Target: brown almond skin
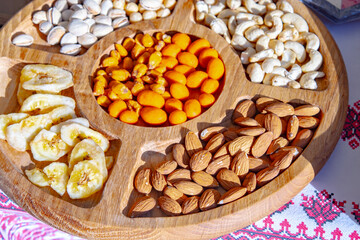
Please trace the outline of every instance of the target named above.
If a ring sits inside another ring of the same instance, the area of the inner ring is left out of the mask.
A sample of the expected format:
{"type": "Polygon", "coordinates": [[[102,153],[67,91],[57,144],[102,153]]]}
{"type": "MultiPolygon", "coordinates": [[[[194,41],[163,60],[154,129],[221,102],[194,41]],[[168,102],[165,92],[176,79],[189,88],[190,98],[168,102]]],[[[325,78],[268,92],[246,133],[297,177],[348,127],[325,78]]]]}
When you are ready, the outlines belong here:
{"type": "Polygon", "coordinates": [[[193,132],[190,131],[186,134],[185,139],[185,148],[190,158],[196,153],[204,149],[201,142],[197,135],[193,132]]]}
{"type": "Polygon", "coordinates": [[[223,134],[225,138],[226,142],[227,140],[228,142],[233,140],[237,138],[238,136],[238,135],[235,130],[228,130],[224,132],[223,133],[223,134]]]}
{"type": "Polygon", "coordinates": [[[219,200],[218,204],[221,205],[234,201],[240,198],[246,194],[247,190],[245,187],[234,187],[223,194],[219,200]]]}
{"type": "Polygon", "coordinates": [[[241,186],[240,180],[238,176],[232,171],[227,169],[221,169],[217,175],[216,177],[221,186],[226,190],[228,190],[232,188],[241,186]]]}
{"type": "Polygon", "coordinates": [[[286,152],[284,151],[282,155],[280,155],[272,162],[271,166],[277,167],[281,170],[288,168],[292,162],[293,158],[293,153],[290,151],[286,152]]]}
{"type": "Polygon", "coordinates": [[[241,128],[236,131],[236,133],[240,136],[258,136],[264,133],[266,129],[261,127],[243,127],[245,128],[241,128]]]}
{"type": "Polygon", "coordinates": [[[280,137],[276,139],[271,142],[270,146],[269,146],[267,151],[266,154],[268,154],[268,155],[273,153],[280,148],[287,146],[289,143],[289,142],[286,138],[280,137]]]}
{"type": "Polygon", "coordinates": [[[191,196],[199,195],[202,193],[203,189],[203,187],[196,183],[191,181],[182,181],[174,183],[174,186],[181,192],[186,195],[191,196]]]}
{"type": "Polygon", "coordinates": [[[167,182],[165,176],[156,171],[152,171],[151,177],[151,181],[152,185],[156,191],[163,191],[167,184],[167,182]]]}
{"type": "Polygon", "coordinates": [[[249,153],[254,140],[254,137],[252,136],[242,136],[235,139],[229,144],[228,149],[231,156],[235,156],[238,152],[242,151],[248,153],[249,153]]]}
{"type": "Polygon", "coordinates": [[[177,169],[167,176],[167,183],[171,186],[176,182],[186,180],[191,180],[191,174],[190,170],[186,169],[177,169]]]}
{"type": "Polygon", "coordinates": [[[240,102],[235,109],[233,115],[233,119],[235,119],[239,117],[248,117],[252,118],[256,113],[256,107],[254,102],[250,100],[245,100],[241,102],[240,102]]]}
{"type": "Polygon", "coordinates": [[[164,195],[169,197],[174,200],[180,203],[184,203],[182,202],[188,198],[180,191],[176,188],[171,186],[167,186],[164,190],[163,193],[164,195]]]}
{"type": "Polygon", "coordinates": [[[221,195],[218,190],[212,189],[208,189],[204,191],[199,200],[199,208],[203,211],[209,210],[216,207],[221,195]]]}
{"type": "Polygon", "coordinates": [[[203,171],[198,171],[200,172],[193,172],[191,176],[193,181],[203,187],[211,188],[215,188],[219,186],[219,184],[217,180],[211,175],[210,174],[203,171]]]}
{"type": "Polygon", "coordinates": [[[287,126],[288,122],[286,118],[289,118],[287,117],[283,117],[285,118],[280,118],[282,124],[282,128],[281,135],[286,135],[287,130],[287,126]]]}
{"type": "Polygon", "coordinates": [[[212,154],[207,150],[201,150],[193,155],[190,160],[190,166],[191,170],[196,171],[201,171],[205,169],[209,164],[212,158],[212,154]]]}
{"type": "Polygon", "coordinates": [[[277,102],[279,101],[271,98],[265,97],[261,97],[256,100],[256,107],[259,112],[264,113],[265,113],[264,109],[269,105],[273,103],[277,102]]]}
{"type": "Polygon", "coordinates": [[[256,174],[252,172],[249,172],[246,176],[244,180],[242,186],[246,188],[247,188],[247,193],[249,193],[253,192],[256,188],[256,174]]]}
{"type": "Polygon", "coordinates": [[[177,167],[177,162],[175,161],[166,161],[168,160],[161,162],[156,168],[155,170],[161,174],[163,175],[167,175],[174,171],[177,167]]]}
{"type": "Polygon", "coordinates": [[[189,157],[187,152],[184,146],[185,145],[179,144],[175,144],[173,147],[173,152],[172,150],[174,160],[178,163],[177,164],[183,168],[187,168],[189,167],[189,163],[190,157],[189,157]]]}
{"type": "Polygon", "coordinates": [[[299,147],[295,146],[286,146],[281,148],[277,151],[274,153],[270,155],[270,159],[273,161],[278,158],[282,156],[283,156],[284,152],[288,152],[290,151],[293,155],[294,159],[295,158],[298,156],[299,156],[303,149],[299,147]]]}
{"type": "Polygon", "coordinates": [[[297,146],[303,149],[306,147],[311,140],[313,136],[313,131],[309,129],[303,129],[299,131],[295,138],[291,143],[291,146],[297,146]]]}
{"type": "Polygon", "coordinates": [[[210,174],[213,175],[217,174],[220,169],[228,169],[230,166],[231,158],[229,155],[225,155],[220,157],[219,157],[215,159],[211,162],[210,163],[206,169],[205,172],[210,174]]]}
{"type": "Polygon", "coordinates": [[[221,133],[217,133],[219,134],[214,135],[208,142],[205,147],[205,149],[209,151],[209,152],[213,154],[214,153],[224,144],[226,140],[225,139],[224,135],[221,133]]]}
{"type": "Polygon", "coordinates": [[[213,156],[214,160],[215,159],[222,156],[229,154],[228,147],[228,145],[231,143],[229,142],[225,143],[223,146],[222,145],[219,149],[213,156]]]}
{"type": "Polygon", "coordinates": [[[317,127],[318,127],[320,120],[317,118],[309,116],[298,116],[299,122],[299,126],[300,128],[315,129],[317,127]]]}
{"type": "Polygon", "coordinates": [[[283,126],[281,119],[276,115],[272,113],[268,113],[270,114],[266,114],[264,118],[264,126],[267,131],[271,131],[273,134],[273,140],[277,138],[281,135],[282,129],[282,124],[283,126]]]}
{"type": "Polygon", "coordinates": [[[271,166],[262,170],[256,174],[257,184],[258,186],[262,186],[269,182],[273,179],[279,174],[280,170],[278,167],[275,167],[271,166]]]}
{"type": "Polygon", "coordinates": [[[129,211],[128,216],[133,218],[134,217],[138,217],[143,215],[152,210],[156,205],[156,200],[153,198],[149,196],[143,196],[135,201],[135,202],[132,206],[129,211]]]}
{"type": "Polygon", "coordinates": [[[287,128],[286,135],[288,140],[291,141],[295,138],[298,132],[299,128],[299,121],[296,115],[292,115],[289,119],[287,124],[287,128]]]}
{"type": "Polygon", "coordinates": [[[264,122],[265,114],[257,114],[254,119],[259,123],[261,127],[264,127],[265,126],[264,122]]]}
{"type": "Polygon", "coordinates": [[[261,127],[261,126],[255,119],[247,117],[239,117],[234,120],[234,123],[242,127],[261,127]]]}
{"type": "Polygon", "coordinates": [[[313,116],[317,115],[320,111],[320,108],[316,106],[312,105],[301,105],[303,106],[296,107],[295,110],[295,115],[300,116],[313,116]]]}
{"type": "Polygon", "coordinates": [[[176,216],[181,214],[182,210],[182,209],[179,203],[169,197],[165,196],[162,196],[158,198],[158,203],[162,211],[167,215],[172,216],[176,216]]]}
{"type": "Polygon", "coordinates": [[[294,115],[294,107],[291,105],[286,103],[280,102],[275,102],[265,107],[264,111],[275,114],[279,117],[284,117],[292,115],[294,115]]]}
{"type": "Polygon", "coordinates": [[[214,136],[219,133],[220,133],[224,132],[228,130],[226,127],[220,126],[213,126],[215,127],[210,127],[203,130],[200,134],[200,139],[204,141],[208,141],[214,136]]]}
{"type": "Polygon", "coordinates": [[[244,152],[239,152],[233,159],[233,160],[231,163],[231,170],[237,175],[241,178],[245,176],[249,171],[249,159],[246,153],[244,152]]]}
{"type": "Polygon", "coordinates": [[[144,194],[148,194],[151,192],[152,188],[152,186],[150,182],[151,178],[151,169],[147,168],[140,170],[135,177],[134,183],[135,189],[139,192],[144,194]]]}
{"type": "Polygon", "coordinates": [[[270,165],[269,162],[270,161],[264,160],[266,159],[251,157],[253,156],[248,156],[249,160],[249,170],[252,171],[257,172],[263,169],[268,167],[270,165]]]}
{"type": "Polygon", "coordinates": [[[271,132],[267,132],[263,134],[256,139],[252,147],[251,152],[254,157],[259,157],[263,156],[266,152],[272,141],[273,137],[273,133],[271,132]]]}
{"type": "Polygon", "coordinates": [[[193,196],[188,198],[183,202],[182,207],[182,213],[184,214],[188,214],[195,213],[199,212],[199,197],[197,196],[193,196]]]}

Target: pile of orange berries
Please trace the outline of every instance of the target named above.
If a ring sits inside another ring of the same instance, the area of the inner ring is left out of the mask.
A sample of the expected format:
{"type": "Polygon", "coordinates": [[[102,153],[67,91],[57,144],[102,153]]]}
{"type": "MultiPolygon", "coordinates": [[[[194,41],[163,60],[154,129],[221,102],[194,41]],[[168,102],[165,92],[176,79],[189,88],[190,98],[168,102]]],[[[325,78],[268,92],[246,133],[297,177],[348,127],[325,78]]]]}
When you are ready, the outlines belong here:
{"type": "Polygon", "coordinates": [[[158,126],[167,124],[176,125],[198,116],[215,102],[220,90],[220,82],[224,75],[225,69],[217,51],[211,47],[209,42],[205,39],[199,39],[192,41],[189,35],[182,33],[177,33],[172,36],[158,32],[153,35],[139,33],[133,38],[126,37],[121,44],[115,44],[115,49],[111,51],[109,55],[102,60],[100,68],[95,73],[93,91],[99,105],[105,108],[112,117],[118,118],[123,122],[130,124],[158,126]]]}

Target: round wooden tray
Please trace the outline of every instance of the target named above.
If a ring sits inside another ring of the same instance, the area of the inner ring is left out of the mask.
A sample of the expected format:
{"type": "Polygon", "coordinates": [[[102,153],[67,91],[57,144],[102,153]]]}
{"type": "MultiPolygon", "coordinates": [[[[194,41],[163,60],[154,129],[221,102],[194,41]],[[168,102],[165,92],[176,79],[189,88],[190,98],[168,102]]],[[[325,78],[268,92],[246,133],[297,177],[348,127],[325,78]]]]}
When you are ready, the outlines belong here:
{"type": "Polygon", "coordinates": [[[54,64],[73,72],[75,84],[73,89],[65,93],[76,98],[78,113],[90,121],[92,127],[102,132],[112,140],[111,151],[115,157],[115,163],[103,190],[87,199],[81,200],[72,200],[67,196],[61,198],[51,189],[38,187],[30,183],[24,175],[24,170],[33,164],[29,153],[15,151],[4,141],[0,140],[0,185],[2,190],[20,206],[34,216],[56,228],[81,237],[95,239],[167,239],[206,239],[219,236],[244,227],[271,213],[290,200],[307,185],[326,162],[338,141],[346,115],[348,96],[348,85],[345,67],[340,53],[332,37],[318,18],[298,0],[290,0],[296,12],[301,14],[309,24],[310,30],[318,35],[321,41],[320,50],[324,58],[323,70],[326,74],[326,80],[320,87],[320,91],[284,88],[252,83],[247,80],[239,57],[224,39],[206,27],[195,23],[193,2],[189,0],[179,0],[171,16],[166,18],[137,23],[115,31],[102,39],[81,56],[74,57],[58,54],[59,48],[48,45],[31,21],[32,12],[41,8],[45,3],[40,0],[32,2],[13,17],[0,31],[0,78],[0,113],[9,113],[19,109],[16,99],[16,90],[21,69],[25,64],[38,63],[54,64]],[[232,203],[207,211],[194,214],[174,217],[165,217],[157,208],[146,217],[133,219],[126,216],[129,206],[138,195],[133,188],[133,178],[140,166],[152,166],[162,160],[168,152],[171,144],[180,141],[188,130],[196,132],[215,124],[229,125],[232,111],[240,99],[266,96],[294,103],[308,103],[320,106],[322,113],[320,124],[310,144],[290,167],[268,184],[256,191],[232,203]],[[125,124],[109,116],[96,102],[91,89],[91,77],[102,56],[108,52],[115,42],[121,42],[125,36],[133,36],[139,31],[150,33],[157,31],[177,31],[208,39],[213,47],[217,49],[226,66],[226,73],[223,90],[215,104],[199,117],[177,126],[157,128],[133,126],[125,124]],[[27,48],[11,45],[11,37],[18,32],[30,33],[35,39],[35,43],[27,48]]]}

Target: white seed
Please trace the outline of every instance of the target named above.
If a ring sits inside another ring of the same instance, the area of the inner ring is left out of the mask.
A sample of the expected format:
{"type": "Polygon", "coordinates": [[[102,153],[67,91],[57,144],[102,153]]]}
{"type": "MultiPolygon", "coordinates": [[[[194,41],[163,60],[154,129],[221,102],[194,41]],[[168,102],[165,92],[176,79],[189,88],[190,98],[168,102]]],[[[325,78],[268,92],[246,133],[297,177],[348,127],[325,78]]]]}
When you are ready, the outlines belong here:
{"type": "Polygon", "coordinates": [[[79,4],[75,4],[71,6],[70,9],[74,11],[81,10],[79,9],[84,9],[83,5],[79,4]]]}
{"type": "Polygon", "coordinates": [[[71,17],[71,19],[78,19],[83,20],[87,18],[87,10],[85,9],[80,9],[75,11],[74,11],[71,17]]]}
{"type": "Polygon", "coordinates": [[[155,19],[157,17],[157,13],[155,11],[147,10],[142,13],[144,21],[145,20],[155,19]]]}
{"type": "Polygon", "coordinates": [[[61,12],[67,9],[68,9],[68,5],[67,0],[57,0],[54,5],[55,8],[57,9],[61,12]]]}
{"type": "Polygon", "coordinates": [[[93,0],[99,5],[100,5],[102,1],[103,0],[93,0]]]}
{"type": "Polygon", "coordinates": [[[97,38],[96,36],[90,33],[87,33],[81,36],[79,36],[77,40],[79,44],[80,44],[84,47],[87,48],[91,47],[94,43],[96,43],[98,39],[97,38]]]}
{"type": "Polygon", "coordinates": [[[125,0],[114,0],[113,2],[113,6],[115,9],[119,9],[124,10],[125,6],[125,0]]]}
{"type": "Polygon", "coordinates": [[[138,12],[139,10],[139,8],[137,4],[132,2],[128,3],[125,7],[125,10],[128,15],[132,14],[130,13],[138,12]]]}
{"type": "Polygon", "coordinates": [[[139,12],[141,13],[145,13],[143,12],[148,11],[140,5],[139,6],[139,12]]]}
{"type": "Polygon", "coordinates": [[[88,23],[89,29],[91,29],[91,27],[95,24],[95,20],[93,19],[85,19],[84,21],[87,25],[88,23]]]}
{"type": "Polygon", "coordinates": [[[126,17],[126,13],[125,10],[119,9],[112,9],[108,12],[108,16],[113,19],[121,17],[126,17]]]}
{"type": "Polygon", "coordinates": [[[83,21],[81,20],[73,20],[69,25],[69,32],[70,32],[76,36],[80,36],[88,32],[89,32],[89,25],[83,21]]]}
{"type": "Polygon", "coordinates": [[[47,13],[44,11],[38,11],[34,13],[32,19],[32,21],[34,24],[38,24],[43,21],[47,21],[47,13]]]}
{"type": "Polygon", "coordinates": [[[79,4],[80,1],[78,0],[67,0],[68,4],[70,5],[74,5],[79,4]]]}
{"type": "Polygon", "coordinates": [[[60,52],[60,53],[68,55],[70,55],[74,56],[80,53],[81,49],[81,45],[79,44],[68,44],[70,45],[65,45],[61,47],[60,52]]]}
{"type": "Polygon", "coordinates": [[[47,12],[47,17],[48,21],[52,23],[53,25],[57,25],[61,20],[61,14],[59,10],[55,8],[50,8],[47,12]]]}
{"type": "Polygon", "coordinates": [[[58,26],[62,26],[63,27],[67,30],[68,30],[69,22],[70,21],[61,21],[63,22],[59,22],[58,26]]]}
{"type": "Polygon", "coordinates": [[[125,26],[129,25],[129,21],[127,17],[119,17],[121,18],[117,18],[113,20],[112,25],[114,29],[120,28],[125,26]]]}
{"type": "Polygon", "coordinates": [[[142,16],[141,13],[137,12],[134,12],[130,14],[129,19],[131,23],[138,22],[142,20],[142,16]]]}
{"type": "Polygon", "coordinates": [[[288,85],[290,88],[299,89],[301,87],[300,83],[294,80],[289,82],[288,81],[288,85]]]}
{"type": "Polygon", "coordinates": [[[113,27],[108,25],[100,24],[95,24],[92,29],[92,33],[97,37],[100,38],[105,36],[113,31],[113,27]]]}
{"type": "Polygon", "coordinates": [[[160,0],[140,0],[140,4],[144,9],[148,10],[152,10],[156,11],[160,9],[162,6],[162,1],[160,0]]]}
{"type": "Polygon", "coordinates": [[[160,18],[163,18],[168,16],[172,13],[171,12],[168,8],[161,8],[163,9],[159,9],[157,12],[157,16],[160,18]]]}
{"type": "Polygon", "coordinates": [[[61,39],[60,44],[62,46],[70,44],[76,44],[77,42],[77,37],[73,34],[69,32],[67,33],[65,33],[61,39]]]}
{"type": "Polygon", "coordinates": [[[54,45],[59,44],[61,39],[65,33],[66,31],[64,27],[60,26],[55,26],[57,27],[52,28],[49,33],[47,37],[47,41],[50,45],[54,45]]]}
{"type": "Polygon", "coordinates": [[[98,15],[101,11],[101,9],[99,5],[96,1],[92,0],[85,0],[83,4],[84,8],[88,10],[88,12],[94,15],[98,15]]]}
{"type": "Polygon", "coordinates": [[[108,16],[99,15],[94,18],[95,22],[99,24],[112,25],[112,19],[108,16]]]}
{"type": "Polygon", "coordinates": [[[72,16],[74,12],[73,10],[67,9],[68,10],[64,10],[61,14],[62,14],[62,18],[64,21],[68,21],[72,16]]]}
{"type": "Polygon", "coordinates": [[[167,8],[171,10],[173,10],[173,8],[174,8],[176,4],[176,0],[164,0],[164,4],[163,2],[165,8],[167,8]]]}
{"type": "Polygon", "coordinates": [[[227,0],[226,2],[227,6],[231,9],[236,9],[240,7],[241,5],[241,0],[227,0]]]}
{"type": "Polygon", "coordinates": [[[39,26],[39,31],[44,34],[47,35],[49,33],[53,26],[49,21],[44,21],[40,23],[39,26]]]}
{"type": "Polygon", "coordinates": [[[113,4],[111,0],[105,0],[101,3],[100,8],[101,6],[101,10],[100,14],[103,15],[107,15],[109,11],[109,10],[113,8],[113,4]]]}
{"type": "Polygon", "coordinates": [[[28,46],[32,45],[33,41],[34,41],[33,37],[27,34],[21,34],[13,38],[12,43],[17,46],[28,46]]]}

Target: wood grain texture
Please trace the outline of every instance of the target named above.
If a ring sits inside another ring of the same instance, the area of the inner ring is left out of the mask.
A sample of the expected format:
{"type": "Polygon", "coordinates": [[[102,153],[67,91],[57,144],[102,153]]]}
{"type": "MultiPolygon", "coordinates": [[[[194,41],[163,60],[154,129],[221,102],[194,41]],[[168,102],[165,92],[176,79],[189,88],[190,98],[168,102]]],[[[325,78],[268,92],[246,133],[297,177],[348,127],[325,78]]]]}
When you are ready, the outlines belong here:
{"type": "Polygon", "coordinates": [[[81,237],[93,239],[206,239],[222,235],[246,226],[271,213],[290,200],[307,185],[326,162],[333,150],[340,135],[346,114],[348,97],[348,85],[346,71],[340,52],[328,31],[317,17],[301,3],[295,0],[290,0],[296,12],[300,13],[308,22],[311,30],[319,36],[321,42],[320,51],[324,57],[323,70],[326,74],[327,81],[323,84],[320,91],[297,89],[291,89],[251,83],[246,78],[239,57],[224,39],[207,28],[195,23],[193,2],[189,0],[179,0],[173,14],[167,18],[137,23],[116,31],[103,38],[82,55],[77,57],[65,56],[58,53],[58,47],[51,47],[46,44],[43,36],[39,36],[35,26],[31,22],[31,15],[34,10],[40,9],[44,2],[37,0],[28,5],[11,19],[0,32],[0,112],[5,113],[16,111],[19,107],[16,101],[16,90],[21,69],[26,63],[47,63],[57,65],[73,72],[75,84],[73,90],[66,91],[65,95],[74,96],[76,100],[78,113],[90,120],[92,126],[112,139],[111,151],[115,157],[115,163],[104,190],[85,200],[72,200],[67,196],[60,198],[53,191],[46,188],[39,188],[29,182],[22,172],[33,164],[29,153],[20,153],[13,150],[5,141],[0,141],[0,185],[2,190],[19,205],[31,214],[54,227],[81,237]],[[135,173],[142,167],[151,167],[165,158],[171,144],[180,141],[188,130],[197,132],[206,127],[219,123],[229,124],[232,110],[241,99],[260,96],[272,97],[287,102],[316,104],[322,109],[322,119],[313,139],[297,160],[286,170],[271,182],[253,193],[234,202],[208,211],[190,215],[173,217],[166,217],[157,209],[146,217],[133,219],[126,217],[129,206],[139,194],[135,192],[132,184],[135,173]],[[223,91],[214,105],[200,116],[181,125],[170,127],[156,128],[132,126],[123,123],[109,116],[96,102],[91,90],[91,77],[102,56],[112,48],[114,42],[121,42],[125,36],[134,36],[137,31],[148,33],[159,31],[177,31],[208,39],[213,47],[218,51],[226,66],[226,73],[223,91]],[[35,38],[35,43],[29,48],[17,47],[11,44],[11,37],[21,31],[32,34],[35,38]]]}

